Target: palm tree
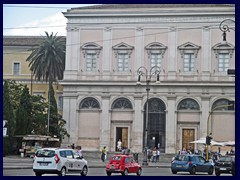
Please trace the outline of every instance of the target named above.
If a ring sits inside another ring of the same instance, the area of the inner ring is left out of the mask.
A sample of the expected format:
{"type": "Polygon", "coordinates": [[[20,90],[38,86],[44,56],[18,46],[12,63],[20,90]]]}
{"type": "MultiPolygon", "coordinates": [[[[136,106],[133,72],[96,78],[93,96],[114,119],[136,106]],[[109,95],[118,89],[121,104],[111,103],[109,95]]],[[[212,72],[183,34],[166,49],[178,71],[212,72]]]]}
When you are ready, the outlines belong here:
{"type": "MultiPolygon", "coordinates": [[[[53,35],[53,33],[52,32],[49,36],[48,32],[45,32],[46,36],[40,41],[38,45],[30,49],[32,52],[26,61],[28,61],[30,69],[37,80],[41,80],[40,79],[44,80],[49,83],[49,92],[53,82],[54,81],[63,79],[63,74],[65,67],[65,55],[66,49],[65,40],[62,36],[57,36],[57,34],[53,35]]],[[[49,133],[49,129],[50,107],[50,95],[48,95],[49,108],[48,109],[48,131],[49,133]]]]}

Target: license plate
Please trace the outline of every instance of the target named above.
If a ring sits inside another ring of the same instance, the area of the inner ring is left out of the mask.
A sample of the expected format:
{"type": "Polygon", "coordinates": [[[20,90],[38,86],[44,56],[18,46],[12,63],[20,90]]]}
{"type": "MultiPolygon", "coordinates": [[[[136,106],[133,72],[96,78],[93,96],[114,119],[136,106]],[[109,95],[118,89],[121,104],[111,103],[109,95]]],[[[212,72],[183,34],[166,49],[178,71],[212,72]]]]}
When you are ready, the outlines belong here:
{"type": "Polygon", "coordinates": [[[226,168],[220,168],[220,170],[226,170],[226,168]]]}
{"type": "Polygon", "coordinates": [[[113,166],[111,166],[110,169],[115,169],[115,167],[113,166]]]}
{"type": "Polygon", "coordinates": [[[48,166],[48,163],[40,163],[40,166],[48,166]]]}
{"type": "Polygon", "coordinates": [[[176,165],[176,167],[183,167],[180,165],[176,165]]]}

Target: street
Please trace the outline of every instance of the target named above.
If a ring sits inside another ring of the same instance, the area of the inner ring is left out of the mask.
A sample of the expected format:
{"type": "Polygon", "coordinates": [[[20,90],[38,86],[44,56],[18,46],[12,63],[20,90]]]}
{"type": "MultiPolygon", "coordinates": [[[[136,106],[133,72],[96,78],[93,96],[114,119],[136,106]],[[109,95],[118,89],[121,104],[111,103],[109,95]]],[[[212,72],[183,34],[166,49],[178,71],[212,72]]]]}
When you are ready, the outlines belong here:
{"type": "MultiPolygon", "coordinates": [[[[150,168],[149,167],[147,168],[143,168],[142,176],[193,176],[188,173],[184,172],[180,172],[176,174],[175,175],[171,173],[171,169],[169,168],[158,168],[154,167],[150,168]]],[[[35,176],[35,175],[32,169],[4,169],[3,172],[3,176],[35,176]]],[[[86,176],[106,176],[106,173],[104,168],[89,168],[88,175],[86,176]]],[[[196,176],[215,176],[215,174],[211,175],[209,175],[206,173],[196,173],[195,177],[196,176]]],[[[58,175],[50,174],[46,174],[42,176],[56,176],[58,175]]],[[[221,176],[233,176],[230,174],[221,174],[221,176]]],[[[112,176],[121,176],[121,174],[112,174],[112,176]]],[[[68,176],[78,176],[78,174],[72,174],[68,176]]],[[[129,174],[129,176],[136,176],[136,174],[129,174]]]]}

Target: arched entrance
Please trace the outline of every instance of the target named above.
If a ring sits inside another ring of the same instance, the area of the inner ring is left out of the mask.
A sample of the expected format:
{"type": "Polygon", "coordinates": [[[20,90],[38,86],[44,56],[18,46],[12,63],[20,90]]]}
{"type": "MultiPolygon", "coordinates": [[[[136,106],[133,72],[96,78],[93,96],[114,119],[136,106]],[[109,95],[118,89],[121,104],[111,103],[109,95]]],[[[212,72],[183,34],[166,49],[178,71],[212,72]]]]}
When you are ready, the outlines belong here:
{"type": "MultiPolygon", "coordinates": [[[[160,148],[161,152],[165,153],[165,148],[166,126],[166,112],[165,114],[166,107],[163,101],[159,99],[155,98],[152,98],[148,100],[148,124],[147,143],[147,147],[149,148],[158,147],[158,143],[160,143],[160,148]]],[[[146,122],[146,104],[145,102],[144,111],[144,129],[147,129],[145,128],[146,122]]],[[[143,131],[144,135],[143,137],[145,137],[145,131],[143,131]]],[[[142,143],[145,144],[145,142],[142,143]]]]}

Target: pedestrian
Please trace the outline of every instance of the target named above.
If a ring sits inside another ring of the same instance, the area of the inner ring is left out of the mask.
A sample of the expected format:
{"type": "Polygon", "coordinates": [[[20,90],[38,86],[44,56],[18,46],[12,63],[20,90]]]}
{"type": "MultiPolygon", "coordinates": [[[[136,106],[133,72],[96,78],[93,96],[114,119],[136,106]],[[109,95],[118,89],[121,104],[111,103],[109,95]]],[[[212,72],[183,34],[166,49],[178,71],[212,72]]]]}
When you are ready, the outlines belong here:
{"type": "Polygon", "coordinates": [[[117,143],[117,151],[121,152],[122,143],[120,138],[117,143]]]}
{"type": "Polygon", "coordinates": [[[157,146],[158,149],[160,149],[161,143],[160,145],[160,141],[157,146]]]}
{"type": "Polygon", "coordinates": [[[75,149],[75,145],[74,142],[71,146],[72,149],[75,149]]]}
{"type": "Polygon", "coordinates": [[[82,153],[82,149],[81,146],[77,146],[77,154],[81,157],[83,157],[82,153]]]}
{"type": "Polygon", "coordinates": [[[104,163],[106,159],[106,146],[104,146],[101,152],[101,159],[104,163]]]}
{"type": "Polygon", "coordinates": [[[150,162],[152,155],[152,151],[149,147],[147,150],[147,157],[149,162],[150,162]]]}
{"type": "Polygon", "coordinates": [[[155,146],[152,152],[153,157],[152,158],[152,162],[156,163],[157,159],[157,151],[155,146]]]}
{"type": "Polygon", "coordinates": [[[160,153],[160,149],[157,149],[157,160],[155,161],[159,162],[160,153]]]}

